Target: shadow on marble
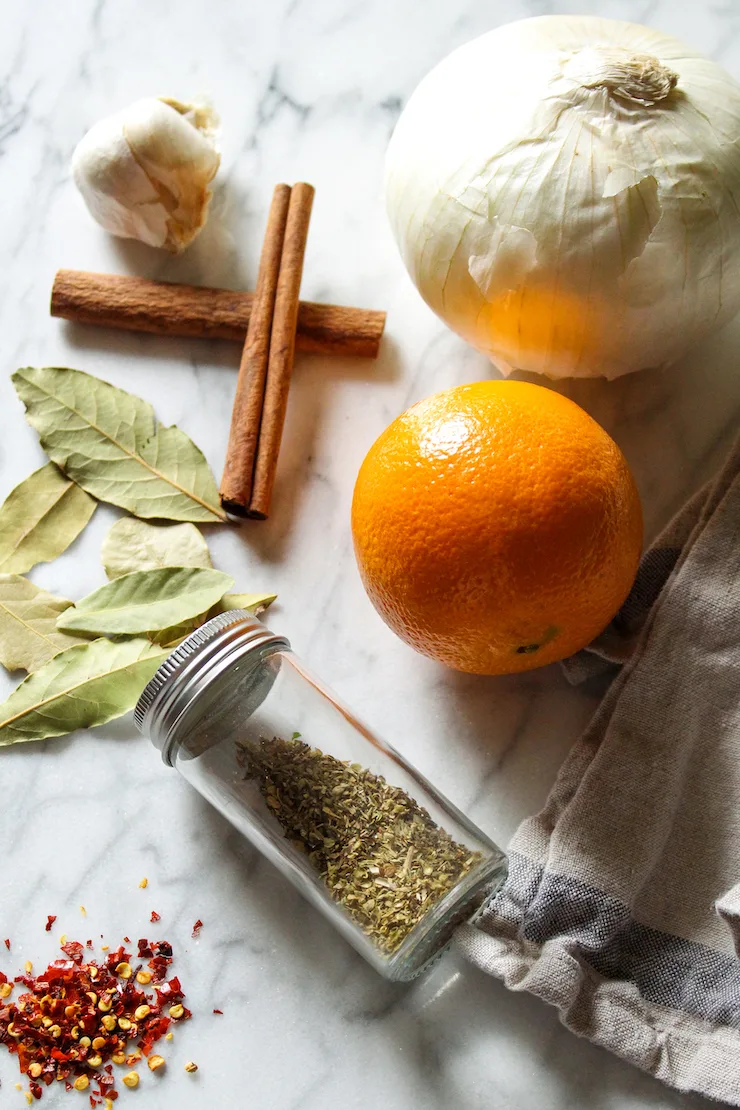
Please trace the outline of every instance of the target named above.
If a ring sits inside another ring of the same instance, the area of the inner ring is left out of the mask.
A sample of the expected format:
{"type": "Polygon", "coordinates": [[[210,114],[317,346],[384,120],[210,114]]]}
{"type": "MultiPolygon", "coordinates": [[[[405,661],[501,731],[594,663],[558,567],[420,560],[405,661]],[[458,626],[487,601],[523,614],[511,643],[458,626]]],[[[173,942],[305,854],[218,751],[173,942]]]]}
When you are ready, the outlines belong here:
{"type": "MultiPolygon", "coordinates": [[[[332,481],[328,466],[323,466],[318,448],[325,417],[338,382],[343,379],[382,384],[394,381],[401,374],[402,354],[393,339],[387,336],[382,342],[378,358],[374,360],[355,358],[331,358],[315,355],[299,356],[294,373],[270,515],[268,521],[244,522],[238,533],[245,546],[257,553],[262,561],[269,564],[280,563],[290,542],[296,520],[308,488],[316,484],[330,486],[332,481]]],[[[322,452],[327,446],[321,443],[322,452]]]]}
{"type": "Polygon", "coordinates": [[[227,340],[186,337],[155,336],[150,334],[120,329],[107,328],[67,321],[60,321],[63,341],[78,354],[114,353],[117,357],[149,363],[170,364],[180,362],[188,366],[194,365],[233,372],[234,387],[240,358],[239,344],[227,340]]]}
{"type": "Polygon", "coordinates": [[[655,535],[696,489],[718,470],[740,427],[740,315],[715,334],[694,347],[677,363],[665,369],[640,371],[609,382],[604,379],[574,379],[552,382],[531,374],[517,373],[513,377],[549,386],[580,404],[610,433],[623,450],[633,470],[644,504],[647,539],[655,535]]]}
{"type": "Polygon", "coordinates": [[[544,804],[561,765],[577,737],[583,732],[597,705],[601,693],[600,689],[576,690],[568,685],[558,664],[517,675],[501,676],[479,676],[450,671],[441,674],[438,682],[440,727],[452,737],[461,759],[480,770],[471,783],[463,808],[504,849],[523,818],[540,810],[544,804]]]}
{"type": "Polygon", "coordinates": [[[189,837],[192,848],[193,872],[197,873],[200,853],[210,858],[215,846],[229,889],[230,932],[238,937],[251,952],[274,962],[266,969],[278,986],[282,975],[292,982],[318,979],[328,988],[340,991],[348,985],[363,999],[362,1006],[386,1008],[405,994],[407,986],[387,982],[365,962],[323,917],[258,850],[219,813],[193,791],[187,801],[189,837]]]}
{"type": "Polygon", "coordinates": [[[236,189],[234,182],[220,181],[215,188],[207,222],[192,244],[180,254],[172,254],[131,239],[111,238],[113,249],[121,264],[121,272],[157,280],[241,290],[253,289],[256,279],[256,270],[253,263],[254,247],[259,245],[258,215],[250,210],[248,198],[236,189]],[[249,243],[249,250],[238,248],[240,240],[249,243]],[[249,225],[248,229],[240,225],[245,222],[249,225]]]}
{"type": "MultiPolygon", "coordinates": [[[[233,987],[231,1004],[248,1005],[256,996],[268,1010],[289,990],[301,999],[302,1025],[319,1036],[341,1022],[342,1044],[363,1046],[355,1050],[372,1063],[377,1078],[402,1068],[408,1106],[424,1106],[429,1110],[607,1110],[647,1107],[656,1110],[709,1110],[718,1103],[675,1092],[602,1049],[576,1037],[561,1025],[554,1010],[528,995],[509,992],[500,983],[467,963],[453,947],[424,975],[410,984],[388,983],[369,967],[319,914],[220,815],[195,795],[187,804],[191,819],[186,826],[192,846],[193,872],[197,873],[200,852],[208,859],[217,851],[222,879],[229,886],[229,934],[213,943],[213,997],[225,988],[235,949],[246,948],[250,952],[249,977],[233,987]]],[[[330,1036],[327,1048],[335,1063],[315,1099],[308,1091],[300,1103],[302,1110],[345,1104],[340,1095],[356,1077],[346,1073],[353,1065],[335,1054],[330,1036]]],[[[376,1085],[360,1084],[352,1105],[358,1110],[378,1110],[376,1085]]],[[[288,1107],[280,1100],[274,1109],[288,1107]]],[[[291,1050],[287,1040],[281,1051],[291,1050]]]]}
{"type": "Polygon", "coordinates": [[[530,996],[507,991],[502,984],[467,963],[454,949],[422,980],[412,986],[399,1011],[399,1023],[415,1053],[420,1076],[427,1077],[431,1066],[437,1063],[438,1106],[465,1110],[487,1106],[584,1108],[599,1110],[620,1106],[704,1110],[718,1103],[674,1091],[599,1047],[577,1037],[560,1024],[555,1010],[530,996]],[[487,1096],[477,1095],[464,1080],[464,1073],[477,1074],[491,1084],[487,1096]],[[497,1055],[505,1047],[508,1054],[516,1047],[505,1072],[492,1081],[497,1055]],[[459,1099],[459,1090],[467,1088],[470,1096],[464,1102],[459,1099]],[[510,1065],[519,1062],[519,1071],[510,1065]]]}

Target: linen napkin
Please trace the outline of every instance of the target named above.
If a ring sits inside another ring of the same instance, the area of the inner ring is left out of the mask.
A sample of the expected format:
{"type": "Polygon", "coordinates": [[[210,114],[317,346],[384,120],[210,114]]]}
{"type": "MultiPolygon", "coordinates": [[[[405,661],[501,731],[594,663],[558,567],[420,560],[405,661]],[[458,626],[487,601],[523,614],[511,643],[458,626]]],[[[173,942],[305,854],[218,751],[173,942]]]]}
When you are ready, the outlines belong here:
{"type": "Polygon", "coordinates": [[[509,878],[476,923],[460,929],[457,942],[470,960],[514,990],[527,990],[557,1007],[564,1024],[681,1090],[693,1090],[740,1107],[740,489],[740,442],[716,479],[689,502],[644,556],[635,586],[615,621],[590,650],[565,663],[566,674],[574,683],[612,669],[616,675],[590,725],[567,758],[543,811],[521,824],[511,843],[509,878]]]}

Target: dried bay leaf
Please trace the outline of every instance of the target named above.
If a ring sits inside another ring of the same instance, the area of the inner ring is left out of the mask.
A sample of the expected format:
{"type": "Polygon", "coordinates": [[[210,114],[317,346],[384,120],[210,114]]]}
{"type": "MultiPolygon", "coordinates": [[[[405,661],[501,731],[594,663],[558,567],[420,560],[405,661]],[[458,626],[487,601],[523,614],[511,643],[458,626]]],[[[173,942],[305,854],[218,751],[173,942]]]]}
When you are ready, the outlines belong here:
{"type": "Polygon", "coordinates": [[[96,501],[78,485],[68,479],[54,463],[50,462],[34,472],[11,491],[0,510],[0,573],[24,573],[39,563],[52,561],[68,547],[84,528],[95,511],[96,501]]]}
{"type": "Polygon", "coordinates": [[[0,707],[0,746],[64,735],[77,729],[97,726],[121,716],[133,708],[144,687],[166,656],[168,651],[140,638],[118,642],[101,639],[71,647],[46,663],[41,669],[24,680],[0,707]]]}
{"type": "Polygon", "coordinates": [[[180,429],[159,424],[149,403],[96,377],[74,369],[25,367],[11,375],[16,389],[26,408],[27,421],[37,430],[44,451],[68,476],[96,498],[119,506],[140,517],[211,523],[228,519],[220,506],[215,480],[202,453],[180,429]]]}
{"type": "Polygon", "coordinates": [[[122,518],[113,525],[104,540],[101,551],[101,559],[108,578],[114,579],[135,571],[175,566],[212,567],[210,553],[205,539],[195,525],[188,523],[169,525],[151,524],[135,518],[122,518]]]}
{"type": "Polygon", "coordinates": [[[17,574],[0,574],[0,662],[9,670],[22,669],[33,673],[56,655],[77,643],[83,642],[81,638],[58,630],[56,624],[58,616],[72,605],[71,601],[56,596],[38,587],[27,579],[17,574]]]}
{"type": "Polygon", "coordinates": [[[237,594],[225,594],[216,607],[216,611],[220,613],[235,609],[245,609],[257,616],[270,606],[277,598],[277,594],[242,593],[237,594]]]}
{"type": "Polygon", "coordinates": [[[149,638],[152,642],[170,651],[176,647],[187,637],[214,615],[212,609],[206,613],[173,626],[150,633],[149,638]]]}
{"type": "Polygon", "coordinates": [[[236,609],[245,609],[257,616],[261,613],[276,599],[277,595],[273,594],[225,594],[223,598],[208,611],[191,620],[182,623],[170,628],[160,630],[150,637],[153,642],[172,649],[178,645],[182,640],[211,618],[219,614],[236,609]]]}
{"type": "Polygon", "coordinates": [[[91,593],[59,616],[57,623],[58,629],[107,635],[130,635],[161,630],[179,624],[208,610],[233,586],[234,580],[228,575],[214,569],[190,567],[166,567],[159,569],[135,572],[115,579],[91,593]]]}

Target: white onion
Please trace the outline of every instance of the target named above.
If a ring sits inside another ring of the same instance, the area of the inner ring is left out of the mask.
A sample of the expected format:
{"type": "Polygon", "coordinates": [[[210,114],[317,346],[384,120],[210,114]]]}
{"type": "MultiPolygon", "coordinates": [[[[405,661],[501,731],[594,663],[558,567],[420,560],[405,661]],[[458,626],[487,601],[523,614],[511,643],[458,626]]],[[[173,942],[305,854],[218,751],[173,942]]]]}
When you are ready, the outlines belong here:
{"type": "Polygon", "coordinates": [[[386,197],[392,227],[408,271],[425,300],[439,316],[503,370],[524,369],[554,377],[616,375],[675,362],[694,341],[728,319],[740,308],[740,86],[720,67],[673,38],[639,25],[589,17],[545,16],[508,24],[454,51],[420,83],[399,120],[387,154],[386,197]]]}

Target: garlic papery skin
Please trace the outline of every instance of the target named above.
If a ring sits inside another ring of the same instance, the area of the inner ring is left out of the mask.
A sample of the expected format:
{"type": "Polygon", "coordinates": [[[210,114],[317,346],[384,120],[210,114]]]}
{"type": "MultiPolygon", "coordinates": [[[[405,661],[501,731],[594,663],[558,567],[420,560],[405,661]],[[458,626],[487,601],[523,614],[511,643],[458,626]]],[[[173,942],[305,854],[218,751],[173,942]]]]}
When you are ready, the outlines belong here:
{"type": "Polygon", "coordinates": [[[671,37],[639,25],[591,17],[545,16],[506,25],[456,50],[422,81],[400,117],[386,156],[386,200],[390,221],[406,267],[425,300],[437,314],[506,373],[516,368],[554,377],[618,375],[674,362],[696,341],[740,309],[740,87],[720,67],[671,37]]]}
{"type": "Polygon", "coordinates": [[[209,185],[218,170],[220,158],[215,142],[217,118],[208,106],[185,104],[169,98],[144,98],[94,125],[76,147],[72,160],[73,178],[92,216],[105,230],[119,237],[138,239],[152,246],[179,252],[193,240],[205,223],[211,195],[209,185]]]}

